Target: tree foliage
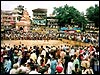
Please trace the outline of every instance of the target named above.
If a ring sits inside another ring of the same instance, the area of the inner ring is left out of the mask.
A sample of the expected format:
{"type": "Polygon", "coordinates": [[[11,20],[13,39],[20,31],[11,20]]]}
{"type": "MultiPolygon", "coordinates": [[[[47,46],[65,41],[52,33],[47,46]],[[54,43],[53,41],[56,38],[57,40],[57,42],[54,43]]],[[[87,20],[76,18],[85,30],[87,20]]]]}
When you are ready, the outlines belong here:
{"type": "Polygon", "coordinates": [[[75,8],[72,6],[68,6],[66,3],[66,5],[58,7],[59,8],[54,7],[53,16],[54,14],[57,19],[58,17],[58,22],[60,23],[57,23],[61,26],[65,26],[65,24],[67,24],[71,25],[73,23],[71,22],[73,19],[74,24],[77,24],[81,26],[86,24],[87,23],[84,17],[85,16],[82,16],[80,12],[75,8]]]}
{"type": "Polygon", "coordinates": [[[86,13],[88,20],[93,21],[94,22],[96,27],[99,27],[99,6],[97,5],[94,6],[96,7],[90,6],[91,7],[87,8],[86,13]]]}

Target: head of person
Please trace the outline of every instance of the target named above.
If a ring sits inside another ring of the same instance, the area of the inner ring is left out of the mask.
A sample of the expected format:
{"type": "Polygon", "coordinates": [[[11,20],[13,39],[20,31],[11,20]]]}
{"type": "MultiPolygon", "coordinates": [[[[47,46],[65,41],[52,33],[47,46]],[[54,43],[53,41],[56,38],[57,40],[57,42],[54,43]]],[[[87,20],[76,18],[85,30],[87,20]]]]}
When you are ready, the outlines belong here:
{"type": "Polygon", "coordinates": [[[75,64],[75,69],[77,69],[78,68],[78,64],[75,64]]]}
{"type": "Polygon", "coordinates": [[[69,53],[70,52],[66,51],[66,55],[69,55],[69,53]]]}
{"type": "Polygon", "coordinates": [[[7,57],[4,58],[7,60],[9,60],[11,58],[7,56],[7,57]]]}
{"type": "Polygon", "coordinates": [[[71,58],[70,61],[73,62],[74,60],[75,59],[71,58]]]}
{"type": "Polygon", "coordinates": [[[48,69],[50,66],[50,64],[47,64],[48,69]]]}
{"type": "Polygon", "coordinates": [[[41,58],[44,58],[44,55],[41,55],[41,58]]]}
{"type": "Polygon", "coordinates": [[[77,56],[75,53],[73,57],[75,60],[77,56]]]}
{"type": "Polygon", "coordinates": [[[56,58],[52,57],[52,61],[53,60],[56,58]]]}
{"type": "Polygon", "coordinates": [[[38,70],[38,65],[36,64],[34,64],[30,66],[31,70],[38,70]]]}
{"type": "Polygon", "coordinates": [[[19,68],[18,67],[18,64],[14,64],[13,67],[15,69],[19,68]]]}
{"type": "Polygon", "coordinates": [[[43,46],[40,47],[43,48],[43,46]]]}

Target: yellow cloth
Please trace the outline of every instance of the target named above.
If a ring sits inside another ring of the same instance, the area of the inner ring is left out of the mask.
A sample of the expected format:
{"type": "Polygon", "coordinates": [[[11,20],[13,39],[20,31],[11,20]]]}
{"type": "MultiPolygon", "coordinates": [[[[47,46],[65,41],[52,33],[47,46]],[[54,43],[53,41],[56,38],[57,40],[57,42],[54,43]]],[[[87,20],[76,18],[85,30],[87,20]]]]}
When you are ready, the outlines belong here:
{"type": "Polygon", "coordinates": [[[80,30],[76,30],[78,32],[82,32],[80,30]]]}
{"type": "Polygon", "coordinates": [[[33,61],[36,61],[37,57],[35,53],[32,53],[30,57],[33,61]]]}

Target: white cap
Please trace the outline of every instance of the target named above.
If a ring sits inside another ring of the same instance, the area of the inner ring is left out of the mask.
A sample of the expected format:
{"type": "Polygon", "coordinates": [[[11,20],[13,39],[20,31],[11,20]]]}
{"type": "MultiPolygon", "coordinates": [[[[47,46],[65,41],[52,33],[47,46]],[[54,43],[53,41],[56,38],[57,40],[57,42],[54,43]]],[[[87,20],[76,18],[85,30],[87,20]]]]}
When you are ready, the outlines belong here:
{"type": "Polygon", "coordinates": [[[27,51],[27,49],[23,50],[26,51],[27,51]]]}
{"type": "Polygon", "coordinates": [[[4,51],[2,48],[1,51],[4,51]]]}
{"type": "Polygon", "coordinates": [[[9,57],[6,55],[2,56],[5,57],[9,57]]]}

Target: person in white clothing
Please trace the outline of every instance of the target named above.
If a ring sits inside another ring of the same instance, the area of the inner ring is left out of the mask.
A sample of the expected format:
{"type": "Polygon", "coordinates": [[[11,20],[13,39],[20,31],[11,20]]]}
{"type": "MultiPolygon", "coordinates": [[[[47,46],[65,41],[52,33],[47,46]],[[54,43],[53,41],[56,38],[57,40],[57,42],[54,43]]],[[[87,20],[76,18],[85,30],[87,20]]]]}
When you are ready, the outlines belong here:
{"type": "Polygon", "coordinates": [[[10,74],[17,74],[17,70],[18,66],[17,64],[14,64],[12,69],[10,70],[10,74]]]}
{"type": "Polygon", "coordinates": [[[26,74],[27,68],[26,69],[25,64],[22,64],[17,70],[18,74],[26,74]]]}
{"type": "Polygon", "coordinates": [[[45,55],[43,56],[46,57],[46,51],[44,50],[42,50],[41,55],[45,55]]]}
{"type": "Polygon", "coordinates": [[[50,64],[47,64],[48,68],[48,74],[51,74],[51,71],[50,64]]]}
{"type": "Polygon", "coordinates": [[[68,62],[67,74],[72,74],[73,66],[73,61],[75,60],[71,59],[70,62],[68,62]]]}
{"type": "Polygon", "coordinates": [[[73,56],[75,52],[75,49],[72,47],[69,53],[70,56],[73,56]]]}
{"type": "Polygon", "coordinates": [[[46,64],[50,64],[51,63],[50,59],[48,59],[46,64]]]}
{"type": "Polygon", "coordinates": [[[37,57],[35,51],[32,51],[34,52],[30,55],[30,59],[32,59],[35,63],[37,59],[37,57]]]}

